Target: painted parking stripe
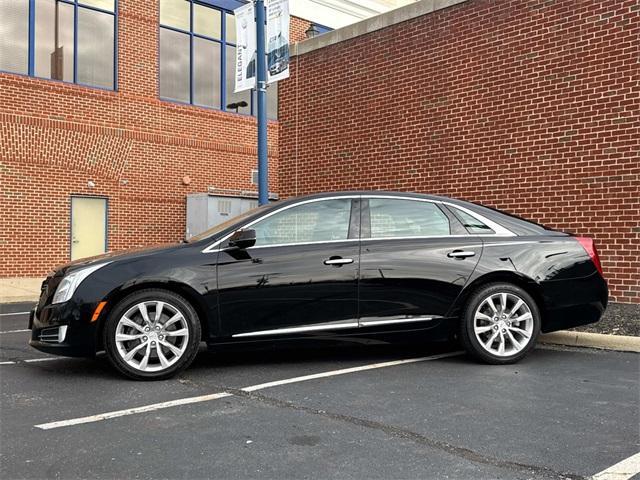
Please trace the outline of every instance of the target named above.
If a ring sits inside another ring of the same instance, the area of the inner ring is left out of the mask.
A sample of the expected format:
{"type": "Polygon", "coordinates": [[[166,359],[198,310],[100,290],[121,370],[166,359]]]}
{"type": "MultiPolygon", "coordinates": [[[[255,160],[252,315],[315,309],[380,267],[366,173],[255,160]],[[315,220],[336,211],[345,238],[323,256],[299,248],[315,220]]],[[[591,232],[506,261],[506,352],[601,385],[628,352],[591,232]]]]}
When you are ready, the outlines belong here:
{"type": "Polygon", "coordinates": [[[12,365],[16,363],[15,361],[2,361],[1,360],[0,365],[12,365]]]}
{"type": "Polygon", "coordinates": [[[21,315],[25,315],[31,313],[27,311],[28,312],[20,312],[4,313],[0,313],[0,317],[3,316],[21,315]]]}
{"type": "Polygon", "coordinates": [[[0,331],[0,334],[8,334],[19,333],[30,332],[30,330],[28,329],[20,329],[16,330],[12,330],[4,331],[0,331]]]}
{"type": "Polygon", "coordinates": [[[639,452],[631,456],[593,476],[592,480],[627,480],[640,473],[640,452],[639,452]]]}
{"type": "Polygon", "coordinates": [[[240,390],[247,392],[251,392],[281,385],[293,383],[297,383],[310,380],[341,375],[382,368],[431,360],[433,360],[460,355],[464,352],[457,351],[438,355],[400,360],[379,363],[368,365],[337,370],[287,379],[260,384],[243,388],[240,390]]]}
{"type": "Polygon", "coordinates": [[[213,394],[186,398],[164,402],[128,409],[114,411],[96,415],[55,422],[37,425],[34,427],[45,430],[52,429],[68,426],[96,422],[108,419],[152,411],[169,408],[181,405],[204,402],[226,397],[232,396],[232,393],[222,392],[213,394]]]}
{"type": "MultiPolygon", "coordinates": [[[[83,417],[35,425],[38,429],[47,430],[81,424],[96,422],[109,419],[183,405],[204,402],[234,395],[228,392],[219,392],[213,394],[194,397],[190,397],[138,407],[83,417]]],[[[461,355],[462,351],[448,353],[430,356],[385,362],[319,373],[255,385],[242,388],[243,392],[251,392],[282,385],[329,377],[405,364],[434,360],[461,355]]]]}

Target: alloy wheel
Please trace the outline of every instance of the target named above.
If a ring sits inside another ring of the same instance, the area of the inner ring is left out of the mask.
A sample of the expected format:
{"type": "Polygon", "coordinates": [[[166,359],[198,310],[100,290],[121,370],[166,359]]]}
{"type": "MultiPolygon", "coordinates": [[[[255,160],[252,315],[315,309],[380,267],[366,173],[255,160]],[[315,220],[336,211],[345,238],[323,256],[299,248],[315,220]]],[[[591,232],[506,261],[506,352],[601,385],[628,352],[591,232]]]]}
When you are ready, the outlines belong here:
{"type": "Polygon", "coordinates": [[[523,350],[530,342],[533,335],[534,321],[531,309],[523,299],[512,293],[501,292],[491,294],[480,303],[474,314],[474,333],[481,346],[490,354],[502,357],[508,357],[516,354],[523,350]]]}
{"type": "Polygon", "coordinates": [[[115,341],[117,350],[123,361],[136,370],[144,372],[157,372],[169,368],[181,358],[187,349],[189,337],[189,329],[187,321],[182,313],[174,306],[164,301],[143,301],[129,308],[119,320],[115,332],[115,341]]]}

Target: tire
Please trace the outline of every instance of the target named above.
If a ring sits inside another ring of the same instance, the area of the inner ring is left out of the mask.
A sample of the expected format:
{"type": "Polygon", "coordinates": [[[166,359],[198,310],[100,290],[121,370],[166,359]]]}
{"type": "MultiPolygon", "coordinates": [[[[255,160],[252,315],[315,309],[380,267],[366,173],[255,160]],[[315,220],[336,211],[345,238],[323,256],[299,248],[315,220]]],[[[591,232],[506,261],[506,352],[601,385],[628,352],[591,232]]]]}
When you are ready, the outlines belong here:
{"type": "Polygon", "coordinates": [[[541,318],[539,309],[534,299],[523,289],[510,283],[493,283],[481,287],[473,293],[466,303],[460,322],[460,339],[465,350],[476,359],[489,364],[513,364],[524,358],[534,347],[540,332],[541,318]]]}
{"type": "Polygon", "coordinates": [[[181,296],[173,292],[159,289],[146,289],[129,295],[119,302],[107,318],[103,334],[103,342],[110,363],[122,374],[135,380],[159,380],[169,378],[189,367],[198,352],[201,336],[201,326],[198,316],[191,304],[181,296]],[[156,318],[159,310],[160,318],[156,318]]]}

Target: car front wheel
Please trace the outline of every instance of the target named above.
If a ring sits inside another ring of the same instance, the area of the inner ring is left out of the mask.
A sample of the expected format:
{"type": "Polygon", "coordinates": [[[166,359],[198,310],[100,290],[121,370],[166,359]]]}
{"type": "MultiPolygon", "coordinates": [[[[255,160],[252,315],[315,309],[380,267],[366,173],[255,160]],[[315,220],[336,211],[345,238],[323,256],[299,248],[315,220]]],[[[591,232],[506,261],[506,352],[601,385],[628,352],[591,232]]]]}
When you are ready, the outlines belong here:
{"type": "Polygon", "coordinates": [[[471,355],[484,362],[494,364],[504,364],[515,363],[521,359],[534,347],[540,331],[541,321],[539,310],[533,298],[524,290],[518,286],[506,283],[498,283],[485,286],[474,293],[467,302],[461,323],[461,339],[464,347],[471,355]]]}
{"type": "Polygon", "coordinates": [[[125,375],[135,379],[163,379],[168,378],[185,369],[194,359],[198,350],[201,334],[200,322],[193,307],[181,296],[169,291],[150,289],[131,294],[122,300],[109,315],[104,331],[104,343],[108,358],[115,368],[125,375]]]}

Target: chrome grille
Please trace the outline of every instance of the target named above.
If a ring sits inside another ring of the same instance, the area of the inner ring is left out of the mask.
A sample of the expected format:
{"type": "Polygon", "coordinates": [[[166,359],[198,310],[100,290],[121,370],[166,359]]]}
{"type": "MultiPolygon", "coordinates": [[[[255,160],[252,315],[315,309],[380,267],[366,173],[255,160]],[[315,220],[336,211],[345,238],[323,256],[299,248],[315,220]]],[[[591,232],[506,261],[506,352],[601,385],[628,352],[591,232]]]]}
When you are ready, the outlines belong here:
{"type": "Polygon", "coordinates": [[[65,326],[46,328],[41,331],[39,337],[39,341],[46,343],[61,343],[65,340],[67,329],[66,324],[65,326]]]}

